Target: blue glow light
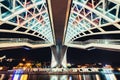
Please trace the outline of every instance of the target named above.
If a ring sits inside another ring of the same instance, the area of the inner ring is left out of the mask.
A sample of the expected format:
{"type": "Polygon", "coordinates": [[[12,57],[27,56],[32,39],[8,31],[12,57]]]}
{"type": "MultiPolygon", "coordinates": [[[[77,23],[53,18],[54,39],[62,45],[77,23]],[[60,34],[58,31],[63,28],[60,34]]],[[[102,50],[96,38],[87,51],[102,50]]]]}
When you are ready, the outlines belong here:
{"type": "Polygon", "coordinates": [[[26,47],[22,47],[26,50],[30,50],[30,48],[26,47]]]}
{"type": "Polygon", "coordinates": [[[19,69],[14,72],[12,80],[20,80],[20,78],[23,72],[23,70],[19,69]]]}

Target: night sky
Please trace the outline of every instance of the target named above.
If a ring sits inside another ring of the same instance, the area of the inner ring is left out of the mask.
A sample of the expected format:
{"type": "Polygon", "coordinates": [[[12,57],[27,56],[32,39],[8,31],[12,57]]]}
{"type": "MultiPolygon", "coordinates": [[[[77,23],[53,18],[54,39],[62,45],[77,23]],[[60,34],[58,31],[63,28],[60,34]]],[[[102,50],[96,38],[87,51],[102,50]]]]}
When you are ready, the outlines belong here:
{"type": "Polygon", "coordinates": [[[90,51],[81,49],[72,48],[68,48],[68,52],[67,57],[68,62],[73,63],[79,64],[94,63],[100,63],[100,62],[104,64],[112,64],[119,63],[120,65],[120,59],[119,61],[120,57],[120,52],[114,51],[109,51],[105,50],[95,49],[90,51]]]}
{"type": "MultiPolygon", "coordinates": [[[[110,51],[97,49],[91,50],[90,51],[81,49],[73,48],[68,48],[67,54],[67,58],[68,62],[73,63],[80,64],[95,63],[111,64],[120,64],[120,59],[119,61],[120,56],[120,52],[114,51],[110,51]]],[[[51,52],[50,48],[46,48],[30,49],[30,50],[26,48],[27,49],[23,48],[19,48],[17,49],[13,49],[0,51],[0,56],[6,55],[8,59],[9,58],[19,59],[26,58],[28,60],[38,61],[45,62],[50,62],[51,60],[51,52]]]]}
{"type": "Polygon", "coordinates": [[[46,61],[51,61],[51,52],[50,48],[43,48],[33,49],[29,50],[28,48],[24,49],[26,48],[18,48],[16,49],[12,49],[0,51],[0,56],[6,55],[7,58],[21,59],[26,58],[26,60],[30,60],[37,61],[46,62],[44,61],[48,62],[46,61]]]}

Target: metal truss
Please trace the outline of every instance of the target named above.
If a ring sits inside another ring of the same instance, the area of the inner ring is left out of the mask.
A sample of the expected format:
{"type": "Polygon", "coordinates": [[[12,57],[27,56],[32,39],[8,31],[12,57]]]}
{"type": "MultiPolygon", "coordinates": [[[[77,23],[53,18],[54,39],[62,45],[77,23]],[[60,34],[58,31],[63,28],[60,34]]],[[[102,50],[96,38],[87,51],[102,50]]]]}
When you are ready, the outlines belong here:
{"type": "Polygon", "coordinates": [[[70,12],[66,15],[69,15],[66,20],[67,20],[66,22],[64,36],[64,44],[68,44],[72,42],[78,38],[80,38],[91,35],[103,34],[120,33],[120,1],[118,0],[72,0],[71,2],[71,6],[69,5],[70,7],[68,11],[70,12]]]}
{"type": "MultiPolygon", "coordinates": [[[[0,26],[2,26],[4,24],[9,24],[15,26],[13,29],[9,30],[3,28],[1,29],[0,27],[0,32],[9,32],[25,34],[31,35],[44,39],[48,44],[48,42],[54,44],[55,42],[53,26],[52,18],[51,13],[49,0],[48,1],[44,0],[0,0],[0,26]],[[21,30],[22,29],[24,30],[21,30]]],[[[11,27],[13,26],[8,26],[8,28],[11,27]]]]}

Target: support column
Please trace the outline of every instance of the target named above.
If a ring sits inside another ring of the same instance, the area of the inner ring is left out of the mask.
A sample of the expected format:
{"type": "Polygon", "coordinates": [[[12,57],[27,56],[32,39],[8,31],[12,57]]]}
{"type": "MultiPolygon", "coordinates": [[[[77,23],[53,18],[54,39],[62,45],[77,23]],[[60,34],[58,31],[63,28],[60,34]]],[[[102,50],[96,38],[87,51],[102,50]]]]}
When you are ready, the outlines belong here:
{"type": "Polygon", "coordinates": [[[61,66],[65,68],[67,68],[67,47],[65,46],[62,47],[61,60],[61,66]]]}
{"type": "Polygon", "coordinates": [[[52,46],[51,49],[52,58],[51,59],[51,68],[57,67],[58,65],[58,60],[56,52],[56,46],[52,46]]]}

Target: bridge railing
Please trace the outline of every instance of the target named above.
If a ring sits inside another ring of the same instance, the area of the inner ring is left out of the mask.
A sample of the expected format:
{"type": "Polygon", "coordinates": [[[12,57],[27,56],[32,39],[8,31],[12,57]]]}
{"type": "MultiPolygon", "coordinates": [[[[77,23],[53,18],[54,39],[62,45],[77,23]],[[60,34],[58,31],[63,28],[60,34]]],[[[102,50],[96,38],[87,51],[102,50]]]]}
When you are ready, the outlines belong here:
{"type": "Polygon", "coordinates": [[[83,41],[74,41],[69,43],[71,44],[75,44],[82,45],[86,45],[91,43],[102,44],[109,44],[120,45],[120,39],[89,39],[91,40],[83,41]]]}
{"type": "Polygon", "coordinates": [[[0,38],[0,43],[18,43],[22,42],[20,43],[24,42],[34,44],[49,44],[49,42],[45,41],[37,41],[31,40],[27,38],[0,38]]]}

